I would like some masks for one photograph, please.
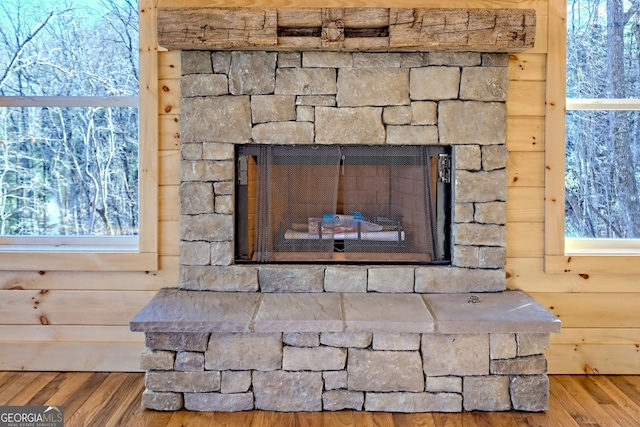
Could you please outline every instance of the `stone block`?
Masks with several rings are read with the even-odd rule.
[[[176,353],[174,369],[177,371],[193,372],[204,371],[204,353],[200,352],[183,352],[185,351]]]
[[[492,333],[490,336],[490,359],[508,359],[516,357],[517,349],[515,334],[511,333],[506,333],[500,334]]]
[[[506,145],[491,145],[487,146],[482,146],[482,166],[483,170],[489,171],[497,169],[502,169],[506,167],[509,154],[508,149]]]
[[[428,66],[428,60],[429,52],[407,52],[401,54],[401,67],[404,68],[423,67]]]
[[[367,268],[361,267],[337,266],[330,266],[325,269],[324,286],[325,292],[367,292],[367,276],[368,272]]]
[[[419,350],[421,339],[420,334],[402,333],[376,332],[373,335],[372,349],[377,350],[408,351]]]
[[[416,125],[433,125],[437,124],[437,102],[421,101],[415,101],[411,103],[412,115],[412,120],[411,124]]]
[[[421,348],[424,361],[424,371],[427,376],[452,376],[489,375],[489,334],[423,334]]]
[[[414,286],[414,269],[406,267],[388,267],[386,268],[369,268],[368,273],[368,291],[373,292],[404,293],[409,293],[413,292]]]
[[[261,267],[259,270],[259,281],[262,292],[323,292],[324,280],[324,267],[317,267],[313,266],[307,267],[298,267],[289,266],[285,267]]]
[[[506,248],[492,247],[481,247],[479,255],[479,268],[496,269],[501,269],[505,267],[506,263]]]
[[[412,108],[409,106],[392,106],[388,107],[383,107],[383,120],[384,124],[391,125],[407,125],[411,123],[412,119]]]
[[[429,412],[461,412],[462,408],[462,398],[459,394],[451,393],[378,393],[366,392],[365,411],[398,412],[406,413]]]
[[[290,371],[332,371],[344,369],[347,355],[346,349],[331,347],[320,347],[306,348],[285,346],[283,349],[283,370]]]
[[[443,393],[441,392],[454,393],[462,393],[462,378],[454,376],[445,376],[443,377],[426,377],[426,386],[425,390],[428,392]]]
[[[345,370],[343,371],[333,371],[323,372],[324,388],[326,390],[347,389],[347,371]]]
[[[145,376],[145,385],[148,390],[163,392],[205,392],[218,391],[220,388],[220,372],[215,371],[195,372],[157,371],[148,371]]]
[[[177,411],[183,407],[183,393],[163,392],[158,392],[150,390],[145,390],[142,395],[142,407],[147,409],[159,411]]]
[[[181,181],[201,181],[224,180],[233,180],[233,161],[182,161],[180,171],[181,177]]]
[[[229,266],[233,264],[233,242],[213,242],[210,244],[211,250],[211,265],[220,266]]]
[[[454,99],[458,98],[458,94],[460,82],[460,69],[455,67],[426,67],[422,68],[412,68],[410,74],[410,96],[411,100],[441,100]]]
[[[296,120],[296,115],[295,96],[289,95],[256,95],[251,97],[251,101],[252,123],[257,123],[276,122]]]
[[[479,245],[505,247],[506,245],[506,227],[502,225],[488,224],[473,224],[455,224],[452,228],[452,236],[455,244],[464,245]]]
[[[145,343],[148,348],[156,350],[189,351],[203,351],[206,349],[209,337],[209,333],[193,333],[171,332],[147,332],[145,335]]]
[[[336,95],[297,95],[296,98],[296,105],[301,106],[319,106],[334,107],[336,104]]]
[[[257,124],[253,127],[252,134],[253,141],[257,143],[268,144],[312,144],[314,141],[314,127],[313,123],[296,121],[291,121],[287,122],[279,122],[263,123]]]
[[[409,105],[409,70],[397,68],[343,68],[339,70],[337,84],[337,106],[342,107],[355,107],[401,105]]]
[[[221,385],[220,392],[225,394],[244,393],[248,391],[251,385],[251,377],[252,379],[251,371],[221,371]]]
[[[313,106],[300,105],[296,107],[296,120],[303,122],[315,122],[315,110]]]
[[[543,354],[550,346],[550,334],[546,333],[522,333],[516,335],[517,345],[517,356],[527,356],[539,354]]]
[[[368,332],[323,332],[320,337],[321,344],[332,347],[365,348],[371,345],[372,341],[372,333]]]
[[[290,333],[283,333],[283,342],[288,345],[296,347],[316,347],[320,345],[319,333],[311,332],[294,332]]]
[[[352,67],[353,63],[352,53],[348,52],[318,52],[308,51],[302,53],[302,67],[313,68],[331,68]]]
[[[147,348],[144,351],[141,356],[140,363],[140,368],[143,370],[172,370],[174,362],[175,357],[175,353],[173,351],[151,350]]]
[[[184,393],[184,405],[185,409],[193,411],[220,412],[236,412],[250,410],[254,408],[254,398],[253,393],[249,392],[243,393],[228,394],[214,393]]]
[[[328,411],[336,411],[348,409],[359,411],[362,410],[364,403],[364,393],[360,392],[344,390],[330,390],[324,392],[322,396],[323,406],[323,410]]]
[[[301,67],[301,52],[278,52],[277,66],[282,68],[289,67]]]
[[[420,267],[416,268],[415,277],[415,291],[421,293],[445,293],[476,292],[498,292],[506,289],[506,277],[504,271],[496,270],[484,270],[449,267],[431,267]]]
[[[402,58],[402,53],[361,53],[355,52],[353,55],[353,68],[398,68],[401,66]]]
[[[281,369],[282,365],[282,341],[281,334],[274,333],[270,334],[262,333],[234,333],[226,334],[212,333],[205,356],[205,370],[246,370],[269,371]]]
[[[219,161],[226,160],[234,160],[234,145],[226,143],[203,143],[202,158],[206,160],[215,160]]]
[[[214,194],[219,195],[232,195],[234,190],[234,183],[230,181],[225,181],[227,182],[214,182]]]
[[[203,155],[203,143],[190,143],[188,144],[181,144],[181,155],[182,159],[195,161],[203,159],[202,155]]]
[[[315,142],[319,144],[334,144],[337,142],[353,144],[367,144],[372,145],[385,143],[386,137],[385,129],[382,123],[382,107],[341,108],[323,107],[316,107],[315,138]],[[344,136],[349,135],[348,141]]]
[[[210,52],[202,51],[181,51],[181,72],[183,76],[191,74],[197,74],[212,73],[212,65]]]
[[[466,223],[473,222],[474,211],[474,207],[473,203],[454,203],[454,208],[453,223]]]
[[[197,291],[253,292],[258,291],[257,269],[244,266],[182,266],[181,271],[180,288]]]
[[[547,375],[534,375],[514,376],[510,377],[510,386],[511,398],[514,410],[522,411],[537,412],[545,411],[548,409],[549,391],[549,381]]]
[[[204,242],[196,242],[180,241],[180,263],[183,265],[209,265],[211,261],[210,243]]]
[[[214,204],[215,208],[214,209],[215,213],[220,214],[229,215],[233,215],[233,196],[217,196],[214,200]]]
[[[438,145],[438,128],[435,126],[403,126],[389,125],[387,128],[387,144],[392,145]]]
[[[211,58],[213,66],[213,72],[220,74],[228,74],[231,64],[231,51],[216,51],[211,53]]]
[[[336,69],[330,68],[279,68],[276,72],[276,77],[275,94],[280,95],[335,95],[337,92],[336,77]]]
[[[508,67],[509,63],[510,55],[503,53],[482,53],[482,65],[492,67]]]
[[[189,75],[183,76],[181,80],[181,94],[183,98],[203,96],[217,96],[229,94],[228,87],[228,80],[226,75],[218,74],[193,74]]]
[[[462,145],[474,144],[487,145],[504,144],[506,140],[506,104],[499,102],[485,102],[452,100],[439,102],[439,118],[438,125],[441,144]]]
[[[509,389],[509,376],[471,376],[463,378],[463,402],[465,411],[507,411],[511,409],[511,403]]]
[[[481,64],[481,54],[472,52],[459,52],[438,51],[429,53],[429,64],[432,66],[436,65],[455,66],[476,66]]]
[[[506,203],[501,201],[499,202],[495,202],[475,203],[475,211],[474,218],[475,222],[487,224],[506,224]]]
[[[547,369],[547,362],[544,355],[533,355],[531,356],[526,356],[509,359],[505,359],[491,360],[491,364],[490,373],[496,375],[533,375],[546,373]]]
[[[229,73],[229,90],[232,95],[247,95],[270,94],[274,92],[275,84],[275,73],[277,54],[276,52],[253,51],[233,51],[231,54],[231,63]]]
[[[251,119],[250,102],[248,96],[220,96],[218,97],[206,97],[186,98],[182,100],[181,109],[181,143],[203,142],[249,143],[251,139]]]
[[[424,376],[422,372],[422,360],[419,352],[375,351],[355,349],[349,348],[348,353],[347,369],[348,375],[348,389],[354,391],[397,392],[402,391],[419,392],[424,390]]]
[[[181,212],[183,215],[206,214],[214,212],[214,196],[212,183],[208,182],[183,182],[180,187],[180,200]]]
[[[460,170],[477,171],[481,169],[481,148],[477,145],[454,145],[455,161],[455,169]]]
[[[490,101],[497,101],[504,102],[507,98],[508,76],[508,67],[490,67],[484,66],[482,67],[463,67],[462,71],[460,87],[460,99],[489,102]]]
[[[456,202],[481,202],[506,201],[507,195],[507,184],[506,186],[507,175],[505,169],[487,172],[485,171],[472,172],[460,170],[455,172],[455,187],[454,189]]]
[[[421,333],[434,331],[434,321],[422,298],[415,294],[384,294],[374,293],[358,294],[342,294],[345,322],[347,332],[386,332]]]
[[[253,389],[255,397],[255,409],[287,412],[302,411],[322,411],[322,392],[323,384],[321,372],[285,372],[281,371],[267,372],[254,371],[253,376]]]
[[[271,293],[262,295],[262,302],[254,320],[254,331],[259,332],[305,332],[328,331],[343,331],[342,313],[339,294],[331,293],[289,293],[285,294]]]
[[[470,246],[454,245],[452,253],[452,265],[457,267],[474,268],[478,268],[479,264],[479,247],[475,246]]]

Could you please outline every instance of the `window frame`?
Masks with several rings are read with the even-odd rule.
[[[109,237],[82,236],[78,237],[52,236],[1,236],[0,243],[0,270],[36,271],[154,271],[158,269],[158,99],[158,54],[156,30],[156,0],[139,0],[139,96],[106,98],[88,97],[0,97],[0,106],[11,107],[39,107],[46,106],[69,107],[92,106],[97,102],[102,106],[137,106],[139,118],[139,231],[137,238],[118,238],[114,244],[108,244]]]
[[[582,276],[593,273],[640,274],[640,263],[637,262],[640,251],[620,250],[606,250],[602,247],[587,251],[581,250],[573,250],[571,245],[566,245],[565,234],[565,207],[566,111],[568,107],[582,106],[594,108],[614,109],[623,102],[616,100],[582,100],[572,103],[566,99],[566,30],[567,4],[566,0],[549,0],[547,67],[545,126],[545,214],[544,257],[545,273],[576,273]]]

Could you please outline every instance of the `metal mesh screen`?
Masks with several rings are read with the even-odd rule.
[[[427,146],[277,146],[244,146],[242,155],[249,156],[255,168],[255,183],[247,183],[257,189],[242,192],[250,199],[255,195],[255,202],[238,203],[256,212],[238,213],[246,216],[256,238],[247,239],[256,243],[248,250],[247,258],[257,262],[299,261],[304,262],[322,261],[379,262],[429,262],[441,258],[436,247],[436,204],[435,156]]]

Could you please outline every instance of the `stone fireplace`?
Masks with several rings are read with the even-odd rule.
[[[170,48],[182,48],[180,282],[177,289],[164,289],[132,322],[132,329],[145,332],[147,348],[141,363],[147,374],[143,405],[150,409],[232,411],[254,409],[290,411],[340,410],[345,409],[401,412],[483,410],[546,410],[548,396],[545,351],[550,333],[559,331],[559,321],[524,293],[506,290],[506,106],[509,52],[532,46],[531,12],[462,10],[391,9],[223,10],[232,22],[244,16],[240,37],[228,28],[220,9],[212,8],[199,36],[188,39],[192,23],[180,21],[184,8],[159,13],[159,33]],[[333,249],[316,259],[304,251],[283,260],[313,263],[279,263],[277,257],[266,260],[247,255],[240,238],[257,241],[256,189],[241,197],[238,182],[259,180],[240,154],[242,147],[262,147],[387,147],[391,149],[432,146],[447,154],[448,164],[429,159],[422,178],[414,182],[399,174],[394,177],[405,184],[393,190],[393,196],[417,201],[425,185],[447,200],[444,217],[428,213],[434,246],[446,244],[445,255],[406,259],[385,251],[382,256],[347,257]],[[377,231],[397,233],[397,242],[427,234],[413,227],[413,210],[402,210],[405,223],[383,231],[389,213],[369,211],[366,223]],[[374,191],[348,196],[335,189],[335,200],[363,199],[348,209],[336,200],[331,216],[366,211],[366,199],[378,197]],[[296,171],[307,187],[319,188],[326,181],[315,166]],[[353,186],[385,186],[367,171],[353,179]],[[298,215],[297,222],[310,222],[328,213],[324,207]],[[345,156],[341,150],[333,168],[345,176]],[[219,47],[202,35],[209,31],[221,38]],[[423,35],[448,34],[437,45]],[[408,42],[415,26],[417,18],[421,25],[416,41]],[[502,40],[504,25],[511,29],[511,42]],[[185,37],[175,35],[176,18]],[[341,249],[350,246],[349,237],[342,237]],[[445,203],[437,195],[427,203]]]

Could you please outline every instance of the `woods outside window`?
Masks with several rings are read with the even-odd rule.
[[[4,269],[79,270],[149,270],[157,268],[156,243],[157,216],[155,180],[157,144],[157,102],[155,98],[157,75],[153,0],[141,0],[140,11],[136,0],[102,0],[97,2],[81,0],[53,1],[9,0],[0,5],[0,164],[0,266]]]

